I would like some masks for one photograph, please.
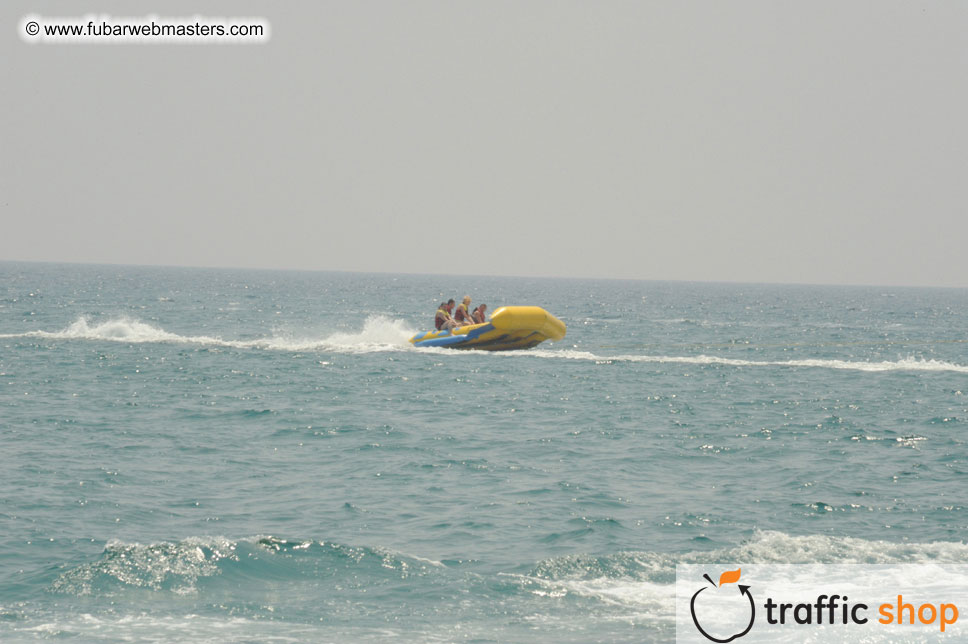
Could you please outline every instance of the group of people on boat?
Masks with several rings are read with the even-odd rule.
[[[464,326],[476,324],[483,324],[486,320],[486,304],[482,304],[470,311],[471,298],[466,294],[454,312],[455,300],[451,299],[440,305],[436,312],[435,319],[435,329],[440,330],[450,330]]]

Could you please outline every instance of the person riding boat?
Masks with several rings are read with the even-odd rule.
[[[464,295],[461,305],[458,305],[456,313],[454,315],[455,320],[458,325],[463,326],[474,324],[474,321],[468,307],[472,301],[469,295]]]
[[[450,313],[453,309],[455,300],[451,299],[449,301],[440,305],[435,314],[435,328],[439,330],[453,330],[457,325]]]
[[[481,324],[485,323],[486,319],[486,312],[487,304],[480,304],[472,313],[472,318],[475,324]]]

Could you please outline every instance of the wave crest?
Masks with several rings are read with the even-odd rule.
[[[263,536],[234,541],[221,537],[193,537],[182,541],[147,544],[110,541],[97,560],[69,569],[55,579],[51,587],[54,592],[73,595],[110,595],[136,588],[184,595],[197,592],[200,579],[210,577],[226,577],[225,583],[232,584],[241,579],[286,579],[343,574],[348,577],[372,581],[381,578],[407,579],[412,576],[422,576],[445,565],[439,562],[378,547],[352,546],[331,542],[308,540],[291,540]]]
[[[528,576],[549,580],[582,580],[608,578],[673,583],[676,564],[696,564],[738,561],[753,564],[875,564],[934,563],[968,564],[968,544],[957,542],[899,543],[850,537],[818,535],[791,535],[778,531],[757,530],[750,539],[736,546],[703,551],[693,551],[680,554],[643,551],[629,551],[602,556],[568,555],[539,562]]]
[[[564,597],[569,595],[589,598],[611,605],[633,606],[659,619],[673,620],[674,616],[676,564],[716,564],[724,562],[738,562],[749,564],[968,564],[968,544],[957,542],[903,543],[821,535],[791,535],[778,531],[756,531],[749,540],[736,546],[681,554],[643,551],[629,551],[600,556],[584,555],[568,555],[539,562],[529,572],[522,575],[509,575],[520,590],[537,596]]]
[[[107,544],[101,558],[97,561],[74,568],[62,574],[53,582],[52,589],[57,592],[76,595],[88,595],[115,587],[136,587],[154,590],[166,590],[179,594],[185,594],[195,591],[198,578],[216,575],[219,571],[218,563],[225,559],[238,561],[235,544],[223,538],[208,539],[190,539],[176,543],[165,543],[146,545],[113,541]]]

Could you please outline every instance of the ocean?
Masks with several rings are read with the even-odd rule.
[[[572,642],[673,642],[676,564],[740,560],[755,563],[968,563],[968,290],[368,274],[0,263],[0,642]],[[437,304],[466,294],[493,311],[501,305],[541,305],[567,323],[567,338],[528,351],[497,353],[411,348],[408,337],[431,326]]]

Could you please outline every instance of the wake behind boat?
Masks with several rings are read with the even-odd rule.
[[[562,321],[542,308],[535,306],[506,306],[496,310],[489,321],[483,323],[459,327],[449,330],[442,329],[418,334],[411,338],[409,342],[418,347],[447,347],[461,349],[496,350],[510,350],[531,348],[546,340],[560,341],[566,335],[566,326]]]

